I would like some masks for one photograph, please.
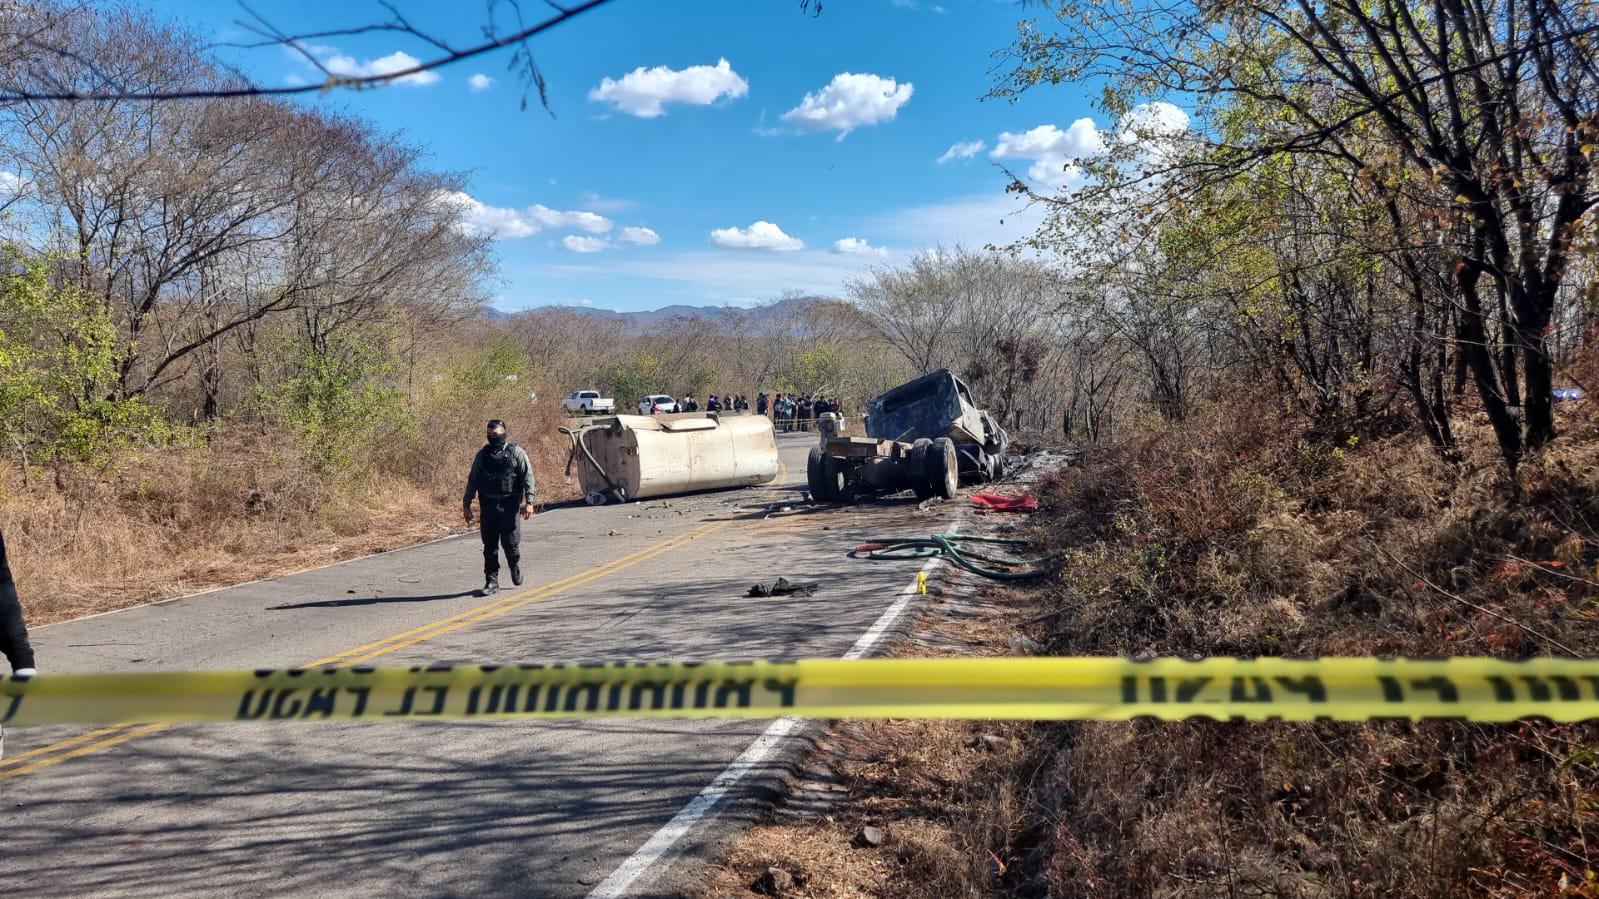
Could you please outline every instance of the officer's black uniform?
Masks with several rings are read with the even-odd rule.
[[[3,535],[0,535],[0,651],[8,660],[13,670],[35,668],[35,660],[22,615],[22,610],[12,574],[7,560]]]
[[[462,504],[469,506],[475,494],[479,499],[479,521],[484,557],[484,570],[488,585],[497,586],[499,567],[499,550],[503,548],[514,581],[520,581],[519,560],[520,520],[519,513],[522,503],[532,503],[535,491],[531,467],[526,453],[514,443],[486,444],[475,456]]]

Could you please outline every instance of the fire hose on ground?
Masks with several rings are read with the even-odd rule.
[[[996,556],[964,544],[980,544],[991,546],[1036,547],[1031,540],[956,534],[934,534],[927,537],[908,537],[874,538],[856,547],[850,556],[874,560],[906,560],[925,559],[942,556],[964,569],[987,578],[1004,581],[1030,580],[1046,576],[1053,570],[1057,556],[1043,556],[1021,559]]]

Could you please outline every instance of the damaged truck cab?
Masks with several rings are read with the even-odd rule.
[[[807,466],[808,486],[817,501],[847,502],[864,493],[890,493],[910,489],[920,498],[953,497],[963,477],[976,482],[1000,478],[1009,437],[988,412],[977,407],[967,385],[946,369],[940,369],[887,391],[873,400],[866,418],[867,437],[840,434],[841,422],[824,424],[821,443],[811,451]]]

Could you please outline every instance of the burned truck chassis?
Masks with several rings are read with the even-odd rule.
[[[835,437],[812,449],[807,464],[807,481],[814,499],[826,502],[850,502],[861,493],[888,493],[911,489],[922,500],[936,495],[947,499],[954,496],[959,484],[959,459],[953,441],[948,438],[922,439],[909,443],[861,437]]]
[[[985,411],[976,408],[965,385],[947,370],[940,370],[892,389],[874,400],[867,422],[868,437],[838,435],[836,418],[824,424],[821,444],[811,450],[807,465],[807,482],[814,500],[846,503],[863,493],[884,494],[910,489],[922,500],[934,496],[953,498],[961,480],[984,481],[1000,478],[1009,437]],[[967,438],[958,444],[951,434]],[[898,432],[890,439],[883,432]]]

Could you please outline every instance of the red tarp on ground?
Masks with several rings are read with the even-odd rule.
[[[979,492],[971,496],[971,500],[974,505],[988,510],[1008,512],[1035,512],[1039,509],[1035,497],[1031,494],[1015,497],[985,492]]]

